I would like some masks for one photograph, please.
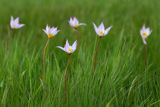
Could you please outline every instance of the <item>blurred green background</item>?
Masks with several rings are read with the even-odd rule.
[[[2,107],[73,107],[160,107],[160,46],[160,13],[160,0],[13,0],[0,0],[0,103]],[[77,39],[77,35],[71,28],[68,23],[68,21],[71,16],[75,16],[82,22],[86,23],[87,25],[79,29],[81,41],[80,51],[73,54],[71,59],[71,63],[69,67],[69,71],[71,74],[71,78],[69,82],[69,100],[67,104],[63,103],[64,97],[63,75],[65,67],[67,63],[67,55],[55,47],[59,45],[63,46],[67,38],[70,43]],[[97,58],[96,73],[94,79],[91,69],[92,58],[96,35],[92,23],[100,24],[103,21],[106,27],[112,25],[113,27],[110,33],[101,40]],[[42,67],[42,52],[47,39],[46,35],[42,30],[47,24],[51,26],[57,26],[61,31],[55,38],[50,41],[47,51],[46,62],[45,84],[41,83],[40,78]],[[148,41],[147,50],[147,68],[144,64],[144,48],[140,34],[140,30],[143,24],[150,27],[153,31],[147,40]],[[25,24],[24,28],[14,31],[11,30],[9,24],[11,16],[20,17],[20,22]]]

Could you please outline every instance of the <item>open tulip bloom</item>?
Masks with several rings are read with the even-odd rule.
[[[99,37],[102,37],[108,34],[112,27],[112,26],[109,27],[105,29],[103,22],[99,25],[99,27],[96,26],[95,23],[93,23],[95,31]]]
[[[68,41],[67,39],[65,46],[64,47],[58,46],[56,47],[59,48],[69,54],[72,54],[74,51],[75,53],[75,51],[77,47],[77,41],[75,41],[71,46]]]
[[[19,17],[18,17],[14,19],[13,16],[11,16],[10,25],[11,28],[14,29],[18,29],[23,27],[24,25],[25,24],[20,24],[19,21]]]
[[[144,24],[141,30],[140,29],[140,34],[142,38],[144,44],[146,45],[147,44],[146,40],[151,33],[153,31],[148,27],[147,29]]]
[[[70,26],[75,29],[76,29],[80,26],[83,25],[87,25],[84,23],[79,23],[78,19],[75,17],[71,17],[69,21]]]
[[[47,24],[46,29],[43,29],[43,31],[47,34],[48,38],[49,39],[50,39],[56,36],[57,34],[60,30],[59,30],[55,27],[49,27]]]

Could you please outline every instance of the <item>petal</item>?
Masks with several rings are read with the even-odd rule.
[[[79,23],[78,19],[75,17],[73,17],[74,23],[76,25],[80,24]]]
[[[105,31],[105,35],[107,35],[111,29],[113,27],[112,26],[108,27]]]
[[[144,38],[142,38],[144,44],[147,45],[146,39]]]
[[[69,21],[70,26],[73,27],[74,27],[75,23],[74,22],[74,18],[71,17]]]
[[[64,48],[66,50],[68,50],[69,46],[70,46],[68,42],[68,40],[67,40],[65,45]]]
[[[146,27],[145,29],[145,25],[143,25],[140,31],[141,36],[143,36],[143,32],[144,34]]]
[[[79,26],[84,25],[82,26],[86,26],[86,24],[84,23],[79,23]]]
[[[19,22],[19,17],[18,17],[14,20],[17,25]]]
[[[77,47],[77,39],[72,45],[73,52],[74,51],[75,51]]]
[[[56,47],[64,51],[66,50],[62,47],[60,46],[59,46]]]
[[[50,28],[47,24],[46,28],[46,32],[49,33]]]
[[[144,30],[142,28],[140,31],[140,35],[143,36],[143,34]]]
[[[58,46],[56,47],[64,51],[64,48],[60,46]]]
[[[50,28],[51,32],[53,32],[57,30],[57,29],[58,28],[52,27]]]
[[[12,17],[11,15],[11,21],[15,20],[14,19],[13,15]]]
[[[47,27],[44,29],[43,30],[48,36],[48,31]]]
[[[23,24],[19,24],[18,23],[17,28],[21,28],[25,25]]]
[[[99,30],[95,24],[96,23],[93,23],[94,27],[96,33],[99,34]]]
[[[43,31],[47,34],[48,34],[44,28]]]
[[[70,18],[69,23],[70,25],[72,22],[72,18]]]
[[[11,28],[15,27],[14,26],[14,20],[13,16],[11,16],[10,23]]]
[[[149,28],[147,28],[146,31],[149,35],[151,34],[152,30]]]
[[[99,27],[100,30],[104,31],[105,29],[103,22],[102,22]]]
[[[54,35],[58,35],[56,34],[61,30],[56,30],[54,33]]]

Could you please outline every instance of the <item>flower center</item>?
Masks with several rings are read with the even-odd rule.
[[[75,27],[74,28],[76,29],[80,26],[77,24],[73,26]]]
[[[99,35],[104,35],[104,32],[103,31],[99,31]]]
[[[72,47],[69,47],[68,50],[68,52],[72,52],[73,51]]]
[[[143,34],[144,37],[147,37],[148,35],[147,31],[146,33],[145,31]]]
[[[54,35],[52,34],[48,34],[48,38],[50,39],[54,37]]]

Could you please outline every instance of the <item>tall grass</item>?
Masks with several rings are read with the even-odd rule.
[[[36,1],[30,0],[26,1],[18,0],[14,3],[8,0],[1,0],[0,3],[0,106],[5,107],[64,107],[64,72],[67,62],[68,56],[55,47],[59,45],[63,46],[66,38],[72,41],[76,40],[76,35],[67,23],[70,16],[75,16],[83,22],[87,22],[87,26],[83,27],[79,30],[81,41],[80,49],[72,55],[70,66],[68,66],[68,70],[70,73],[70,78],[68,82],[68,100],[67,107],[144,107],[148,106],[155,107],[160,107],[160,56],[159,58],[160,52],[159,44],[160,39],[159,35],[160,31],[160,16],[159,12],[160,8],[160,1],[156,0],[108,0],[98,0],[100,1],[84,0],[80,1],[74,0],[69,1],[63,0],[34,0]],[[92,57],[96,35],[93,27],[92,22],[100,23],[102,20],[107,25],[112,25],[113,27],[109,35],[101,39],[99,48],[97,54],[96,71],[93,77],[92,66]],[[47,49],[45,72],[45,84],[40,80],[42,68],[42,53],[46,39],[45,35],[42,30],[46,24],[57,26],[62,30],[54,39],[50,40],[50,44]],[[152,28],[153,32],[148,39],[147,56],[148,67],[144,66],[144,55],[143,44],[139,32],[140,28],[144,23]],[[9,26],[9,21],[11,15],[20,17],[22,22],[26,24],[25,27],[15,32],[13,38]]]

